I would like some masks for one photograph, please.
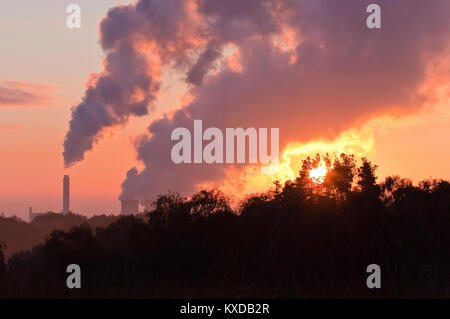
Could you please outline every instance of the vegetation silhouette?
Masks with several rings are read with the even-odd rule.
[[[119,218],[118,216],[108,215],[100,215],[89,218],[71,213],[65,215],[49,212],[47,214],[34,218],[32,222],[28,223],[20,219],[15,216],[6,218],[0,215],[0,241],[4,246],[4,252],[6,259],[13,254],[25,250],[29,250],[34,246],[42,243],[49,234],[55,230],[70,230],[72,227],[81,225],[83,223],[88,223],[92,228],[101,227],[105,227]]]
[[[328,155],[304,159],[298,178],[283,184],[275,180],[275,190],[247,197],[236,210],[231,208],[229,199],[218,190],[203,190],[187,198],[175,193],[160,195],[151,210],[143,216],[126,216],[109,223],[92,226],[87,220],[67,231],[53,231],[43,243],[35,246],[31,250],[13,254],[6,262],[3,257],[4,246],[0,244],[0,297],[9,298],[277,298],[383,298],[448,297],[450,279],[450,183],[442,180],[425,180],[415,187],[410,180],[395,176],[387,177],[384,182],[377,183],[376,166],[364,157],[358,167],[354,156],[343,154],[333,160]],[[66,266],[74,263],[80,265],[82,270],[82,288],[70,290],[66,286]],[[382,289],[368,289],[366,267],[371,264],[379,264],[382,271]],[[309,176],[309,171],[324,162],[328,172],[323,183],[314,183]]]

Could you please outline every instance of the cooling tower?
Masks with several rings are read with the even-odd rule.
[[[121,214],[124,215],[134,215],[139,213],[139,201],[137,200],[121,200]]]

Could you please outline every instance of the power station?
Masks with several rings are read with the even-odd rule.
[[[70,176],[65,174],[63,178],[62,207],[62,215],[67,215],[70,211]],[[139,200],[121,200],[121,215],[135,215],[139,214]],[[28,214],[29,212],[29,222],[32,222],[36,217],[41,216],[48,214],[47,212],[33,212],[32,207],[29,207]]]
[[[63,215],[67,215],[70,211],[70,179],[69,175],[64,175],[63,180],[63,204],[62,213]],[[44,212],[33,212],[33,211],[32,207],[29,207],[29,222],[32,222],[36,217],[46,215],[47,213],[48,212],[42,213]]]
[[[31,223],[36,217],[41,216],[47,215],[47,212],[33,212],[33,211],[32,207],[29,207],[29,222]]]

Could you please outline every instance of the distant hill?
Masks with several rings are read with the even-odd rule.
[[[56,230],[67,231],[76,226],[86,223],[94,229],[98,227],[105,227],[116,221],[120,217],[111,215],[103,215],[95,216],[90,218],[72,213],[65,215],[49,212],[47,215],[39,216],[34,219],[30,224],[17,217],[0,217],[0,243],[3,243],[6,248],[5,254],[7,259],[13,254],[22,251],[29,250],[34,246],[43,243],[45,239],[51,232]]]

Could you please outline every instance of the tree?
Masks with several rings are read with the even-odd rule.
[[[167,194],[158,196],[157,200],[153,203],[154,209],[148,213],[149,219],[149,225],[151,229],[155,231],[160,230],[166,227],[172,221],[178,222],[181,220],[185,221],[189,215],[189,211],[185,204],[186,198],[182,197],[179,193],[175,192],[175,193],[170,192]]]
[[[396,201],[398,203],[404,196],[405,191],[413,188],[412,181],[409,179],[404,179],[397,175],[391,176],[386,177],[385,181],[379,186],[381,191],[381,197],[387,206],[393,205]]]
[[[314,158],[308,157],[302,161],[302,167],[299,173],[299,177],[296,178],[295,182],[287,181],[283,189],[284,198],[292,198],[303,201],[305,199],[309,198],[313,194],[320,193],[318,186],[314,184],[310,176],[310,171],[315,168],[319,166],[321,162],[321,157],[319,153],[316,153]],[[327,163],[328,158],[328,154],[322,159]]]
[[[311,182],[311,180],[309,176],[309,173],[314,166],[314,164],[317,160],[317,156],[321,156],[318,154],[316,154],[316,159],[312,160],[309,156],[305,159],[302,162],[302,167],[300,171],[299,172],[299,177],[297,177],[296,182],[297,186],[301,189],[305,190],[310,188]]]
[[[2,280],[5,274],[6,267],[5,262],[4,254],[5,246],[1,241],[0,244],[0,284],[2,281],[4,280]]]
[[[352,185],[355,174],[355,170],[356,166],[354,155],[349,155],[342,153],[340,156],[340,160],[337,156],[334,161],[333,166],[328,172],[323,186],[327,189],[330,196],[340,199],[345,198],[346,196],[351,190]]]
[[[224,194],[217,190],[202,190],[197,193],[193,195],[191,199],[188,203],[190,214],[195,215],[206,216],[211,214],[232,212],[232,211],[228,203],[228,200]]]
[[[362,159],[362,164],[357,170],[358,181],[357,182],[362,192],[374,192],[378,191],[378,188],[376,183],[377,177],[375,174],[378,165],[374,165],[364,157]]]

